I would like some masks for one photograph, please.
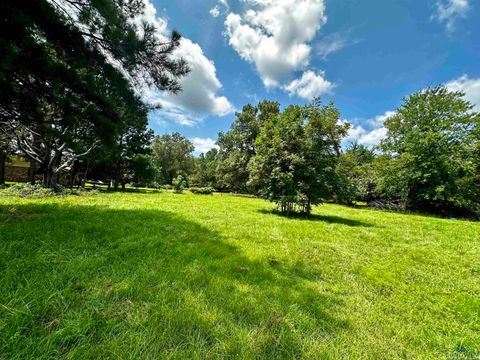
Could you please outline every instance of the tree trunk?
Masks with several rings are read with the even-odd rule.
[[[77,171],[77,162],[74,162],[70,171],[69,181],[69,185],[70,189],[74,189],[73,188],[75,184],[75,180]]]
[[[53,188],[57,183],[57,174],[51,168],[47,168],[44,172],[44,187],[49,188]]]
[[[4,150],[2,149],[0,149],[0,185],[3,185],[5,182],[5,170],[6,154]]]
[[[36,162],[32,160],[30,161],[29,176],[29,180],[31,185],[35,185],[36,179]]]

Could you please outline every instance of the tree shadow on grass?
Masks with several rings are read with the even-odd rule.
[[[343,302],[332,293],[321,292],[319,283],[301,274],[310,272],[265,259],[253,261],[216,232],[172,213],[154,210],[116,209],[105,207],[50,204],[0,206],[0,289],[0,353],[9,358],[70,357],[97,358],[113,354],[120,358],[206,358],[210,357],[267,358],[298,358],[314,344],[328,353],[329,338],[349,328],[348,322],[335,316]]]
[[[333,215],[306,214],[293,213],[285,214],[275,209],[271,210],[261,209],[257,211],[263,214],[274,215],[285,218],[290,219],[306,221],[315,221],[327,223],[332,224],[337,224],[355,227],[374,227],[375,225],[373,224],[357,220],[345,218]]]

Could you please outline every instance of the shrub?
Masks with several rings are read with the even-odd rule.
[[[177,177],[173,179],[172,184],[175,193],[182,193],[183,191],[187,186],[186,178],[182,175],[178,175]]]
[[[34,196],[38,197],[51,196],[55,194],[54,189],[45,188],[39,184],[32,185],[27,183],[18,183],[11,186],[2,192],[8,195],[12,195],[22,197],[29,197]]]
[[[171,190],[173,189],[172,185],[168,184],[160,185],[159,183],[158,187],[156,187],[157,189],[162,190]]]
[[[58,196],[75,195],[79,196],[89,194],[94,194],[98,192],[94,190],[86,190],[82,188],[76,189],[71,189],[58,185],[52,188],[46,188],[39,184],[32,185],[28,183],[18,183],[13,185],[2,191],[3,194],[22,197],[37,197]]]
[[[209,195],[213,193],[214,191],[214,189],[210,187],[192,187],[188,189],[194,194]]]

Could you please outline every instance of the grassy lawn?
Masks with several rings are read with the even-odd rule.
[[[329,205],[318,207],[310,218],[286,218],[273,213],[271,204],[262,200],[216,194],[212,196],[164,193],[103,193],[95,196],[33,199],[0,198],[0,359],[88,358],[163,358],[186,359],[233,358],[245,359],[400,358],[445,358],[480,352],[480,223],[382,212]]]

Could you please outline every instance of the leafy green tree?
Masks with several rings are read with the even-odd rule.
[[[115,190],[120,185],[124,188],[127,183],[135,181],[137,172],[141,169],[141,163],[148,167],[143,171],[153,171],[152,167],[157,167],[153,164],[150,166],[146,161],[151,153],[151,144],[153,137],[153,131],[146,128],[148,125],[146,115],[132,120],[115,139],[115,143],[109,146],[107,151],[110,155],[107,160],[113,181]],[[159,172],[155,170],[155,175]]]
[[[195,164],[194,158],[192,154],[195,148],[191,141],[176,131],[174,134],[167,134],[155,137],[152,144],[152,152],[156,166],[160,169],[159,176],[159,182],[167,184],[172,184],[173,179],[180,174],[188,175],[193,172]]]
[[[141,154],[136,154],[132,160],[133,176],[133,182],[137,185],[143,186],[147,186],[155,181],[158,173],[158,169],[155,165],[153,157],[149,155]]]
[[[256,140],[260,133],[262,127],[269,118],[279,113],[279,103],[265,100],[256,106],[248,104],[243,107],[242,111],[236,114],[236,118],[229,131],[225,133],[221,132],[218,137],[219,153],[220,160],[217,169],[218,175],[218,186],[231,191],[246,192],[250,190],[247,186],[250,174],[249,171],[249,164],[251,160],[256,154]]]
[[[195,159],[195,168],[193,174],[190,176],[189,181],[190,185],[198,187],[207,187],[216,188],[218,187],[217,172],[217,168],[219,163],[218,156],[218,151],[215,147],[210,150],[205,154],[201,153],[199,157]]]
[[[175,32],[170,39],[163,39],[155,35],[156,30],[152,25],[131,20],[142,14],[145,5],[141,0],[94,0],[76,1],[71,0],[33,1],[21,0],[0,4],[0,100],[0,130],[14,138],[16,147],[38,164],[39,170],[44,173],[44,183],[46,187],[54,186],[61,174],[86,157],[102,143],[109,143],[122,130],[118,128],[130,117],[145,111],[145,107],[135,94],[133,87],[145,82],[163,90],[175,92],[181,90],[177,78],[188,72],[185,62],[171,57],[173,50],[179,46],[180,36]]]
[[[397,110],[395,115],[385,121],[385,125],[388,131],[386,139],[382,142],[381,148],[394,159],[390,174],[394,174],[387,183],[393,188],[405,202],[407,207],[431,211],[444,212],[458,211],[477,212],[480,208],[480,187],[478,167],[478,148],[480,139],[478,135],[480,119],[480,115],[474,112],[472,104],[465,100],[463,92],[451,92],[442,85],[420,91],[407,98]]]
[[[349,124],[342,124],[339,120],[339,113],[332,103],[323,107],[318,99],[306,106],[289,106],[281,113],[268,119],[262,128],[256,143],[256,154],[251,164],[251,182],[255,183],[261,190],[261,194],[271,201],[275,202],[282,213],[297,211],[310,214],[312,205],[320,204],[324,198],[330,196],[337,185],[335,171],[340,150],[340,141],[348,132]]]
[[[374,151],[361,144],[354,142],[351,146],[341,153],[336,170],[337,174],[338,186],[335,192],[336,200],[342,203],[350,204],[354,201],[367,201],[371,198],[375,183],[372,178],[372,172],[369,165],[374,161],[375,157]]]

